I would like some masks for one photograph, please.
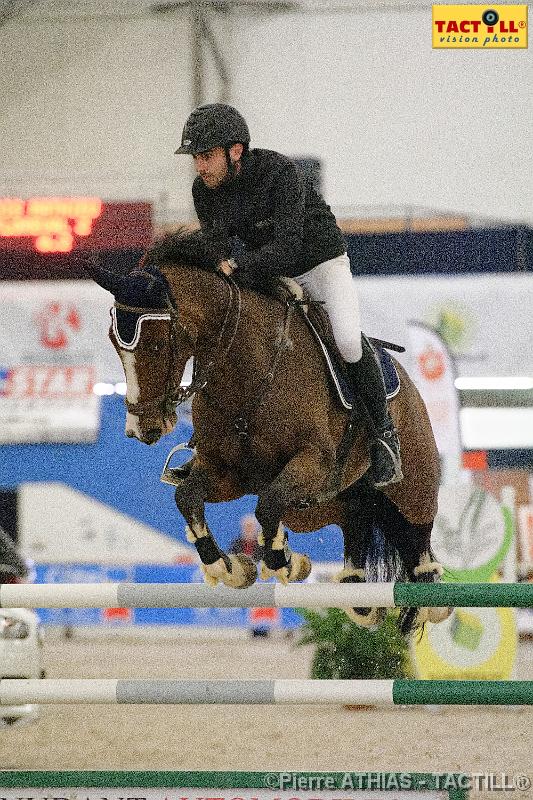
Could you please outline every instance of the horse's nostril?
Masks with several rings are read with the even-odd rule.
[[[146,443],[151,444],[156,442],[160,438],[161,432],[159,429],[151,429],[146,433],[144,438]]]
[[[133,431],[127,430],[126,432],[126,436],[129,438],[134,438],[135,435]]]

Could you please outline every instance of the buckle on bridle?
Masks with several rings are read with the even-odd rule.
[[[248,423],[243,417],[239,417],[234,421],[234,426],[239,436],[243,438],[247,438],[249,434],[248,431]]]

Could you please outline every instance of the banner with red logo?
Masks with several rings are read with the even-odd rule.
[[[408,326],[410,353],[412,359],[410,373],[425,402],[432,425],[440,456],[455,461],[459,466],[462,450],[459,415],[460,408],[457,389],[455,387],[456,370],[452,358],[444,341],[438,333],[428,326],[416,321],[409,321]]]
[[[108,340],[110,295],[89,282],[8,282],[0,283],[0,443],[94,441],[98,435],[100,399],[93,389],[99,381],[123,381],[123,374],[120,362]]]

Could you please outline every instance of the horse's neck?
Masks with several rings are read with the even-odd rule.
[[[194,331],[201,341],[209,338],[212,334],[212,330],[219,320],[221,325],[223,319],[224,289],[220,280],[215,274],[198,269],[187,268],[178,266],[170,266],[162,270],[169,283],[178,307],[179,314],[185,326]]]
[[[226,380],[240,380],[240,376],[250,374],[250,370],[267,371],[276,347],[275,343],[282,327],[284,314],[282,304],[265,296],[247,291],[231,291],[230,285],[211,272],[180,267],[168,267],[164,271],[177,303],[180,316],[186,328],[198,334],[195,354],[201,362],[215,357],[216,363],[214,372],[220,377],[222,387]]]

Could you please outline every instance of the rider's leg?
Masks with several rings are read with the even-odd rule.
[[[386,392],[381,369],[372,346],[366,337],[362,337],[362,356],[359,361],[347,364],[348,371],[356,392],[362,400],[368,414],[367,426],[371,435],[370,451],[371,461],[371,475],[374,485],[379,488],[402,480],[403,474],[401,469],[400,446],[397,432],[389,412],[386,397]]]
[[[380,366],[370,345],[361,335],[361,327],[358,296],[348,257],[345,254],[317,266],[295,280],[305,288],[313,299],[322,300],[331,322],[334,338],[341,354],[347,364],[348,371],[354,390],[363,403],[367,413],[367,428],[370,435],[371,476],[376,487],[382,487],[402,479],[399,440],[387,407],[386,392]]]

